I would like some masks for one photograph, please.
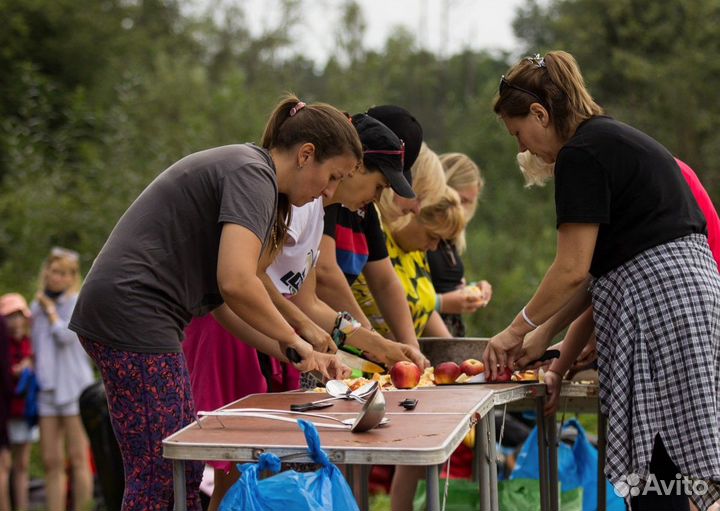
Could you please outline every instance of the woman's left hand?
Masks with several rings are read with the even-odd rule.
[[[335,353],[337,348],[331,336],[312,321],[306,321],[296,329],[297,334],[306,341],[311,344],[316,351],[323,353]]]
[[[389,367],[400,361],[411,361],[423,370],[430,365],[428,359],[421,353],[419,349],[412,346],[394,341],[383,339],[378,359],[384,364]]]
[[[504,372],[506,368],[514,369],[514,361],[521,356],[524,336],[516,334],[509,327],[498,334],[491,338],[483,354],[483,361],[485,365],[485,373],[488,378],[494,380],[498,373]]]
[[[349,378],[351,374],[351,369],[343,364],[337,356],[333,354],[314,352],[312,356],[314,361],[314,366],[311,370],[316,370],[322,373],[325,378],[330,379],[341,379]]]
[[[49,314],[55,311],[55,302],[41,291],[37,291],[35,298],[45,313]]]

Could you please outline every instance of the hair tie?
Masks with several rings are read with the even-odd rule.
[[[295,106],[290,109],[289,116],[292,117],[294,116],[301,110],[306,106],[306,103],[299,101]]]

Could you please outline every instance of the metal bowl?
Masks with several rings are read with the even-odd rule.
[[[471,357],[482,361],[482,356],[486,346],[490,338],[474,338],[470,337],[458,338],[424,337],[419,339],[419,343],[421,351],[429,360],[433,366],[447,361],[452,361],[459,364]]]

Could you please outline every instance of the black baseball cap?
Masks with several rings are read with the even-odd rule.
[[[423,140],[423,132],[421,124],[416,119],[409,111],[402,107],[394,105],[381,105],[370,108],[367,112],[367,114],[383,123],[395,133],[405,143],[405,158],[403,171],[407,181],[412,185],[412,177],[410,169],[415,162],[420,151]]]
[[[379,169],[387,179],[394,192],[405,198],[415,198],[415,194],[410,184],[403,175],[403,168],[405,157],[405,146],[402,140],[389,128],[378,120],[366,114],[357,114],[352,117],[352,122],[358,132],[363,148],[363,162],[366,167]]]

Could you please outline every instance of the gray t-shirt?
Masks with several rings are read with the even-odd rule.
[[[224,146],[191,154],[169,167],[146,188],[120,219],[93,264],[83,286],[69,326],[82,337],[125,351],[149,353],[179,352],[184,328],[192,317],[206,314],[223,303],[217,284],[218,250],[223,223],[234,223],[248,228],[266,244],[274,221],[277,204],[277,186],[274,165],[267,151],[251,144]]]

